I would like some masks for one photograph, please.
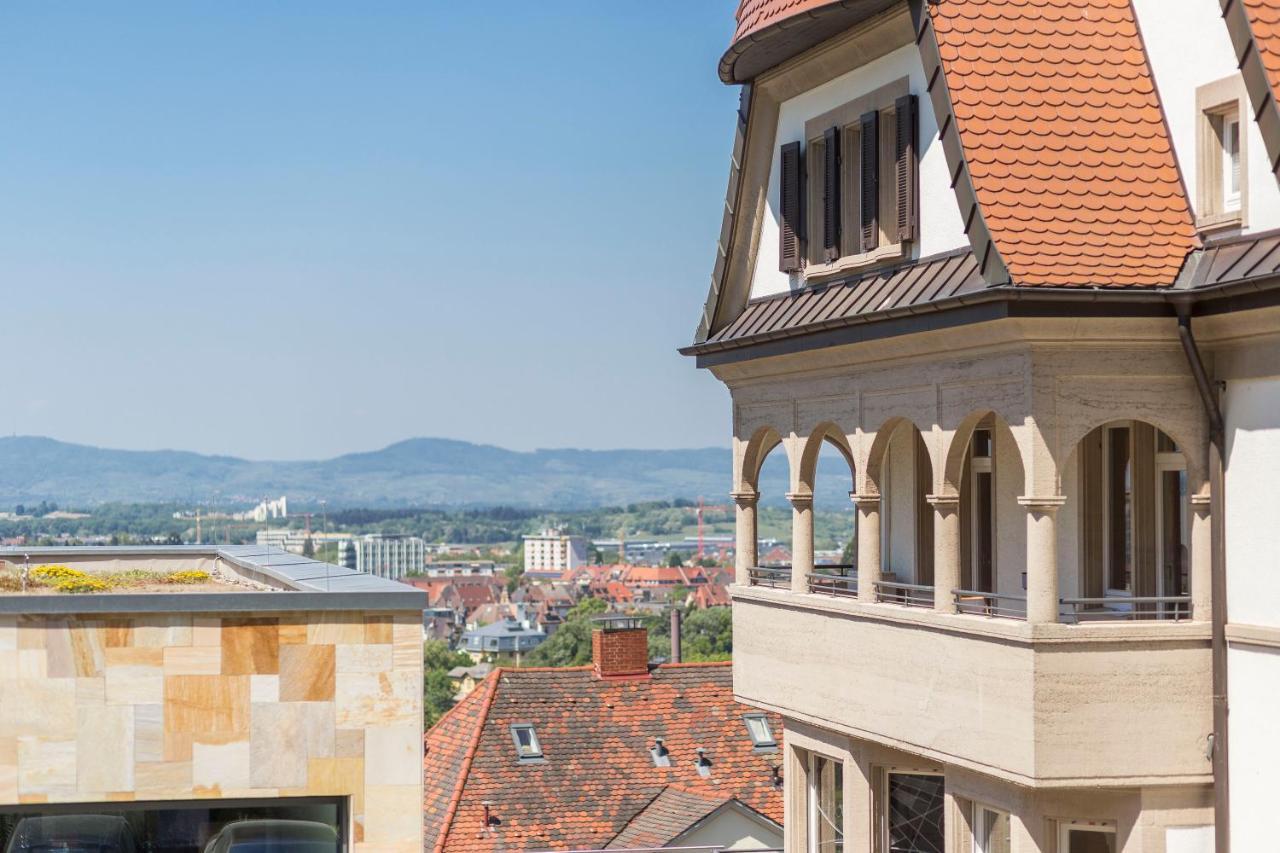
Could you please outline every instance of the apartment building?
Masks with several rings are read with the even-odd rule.
[[[398,580],[409,574],[418,574],[424,571],[426,548],[425,541],[419,537],[403,535],[381,534],[367,534],[340,542],[338,546],[339,561],[345,567],[386,579]]]
[[[257,546],[21,549],[0,551],[0,774],[0,844],[7,850],[181,851],[288,847],[288,849],[421,852],[422,593],[405,586]]]
[[[523,536],[524,558],[525,573],[532,576],[557,577],[565,571],[574,569],[587,563],[587,542],[585,537],[569,534],[557,529],[547,529],[537,534]]]
[[[728,192],[708,299],[689,354],[731,391],[737,521],[734,686],[737,698],[785,720],[786,850],[1063,853],[1275,850],[1270,774],[1280,751],[1270,725],[1280,678],[1280,580],[1271,565],[1280,544],[1269,487],[1280,473],[1280,51],[1280,2],[1259,0],[743,0],[719,77],[742,88]],[[826,446],[844,458],[856,519],[856,571],[824,569],[813,561],[813,497],[819,452]],[[760,466],[772,452],[787,461],[793,521],[790,564],[765,568],[756,553]]]

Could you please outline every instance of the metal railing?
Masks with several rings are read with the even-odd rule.
[[[968,614],[1026,620],[1026,596],[1022,595],[1002,594],[977,590],[953,589],[952,592],[959,612]]]
[[[815,566],[808,579],[808,586],[809,592],[840,597],[857,597],[857,574],[856,567],[850,564],[828,564]]]
[[[874,581],[877,602],[898,604],[917,607],[932,607],[934,603],[934,587],[930,585],[911,584],[895,581]]]
[[[1060,599],[1062,622],[1077,623],[1089,621],[1154,621],[1158,620],[1175,621],[1185,621],[1191,619],[1191,596],[1114,596],[1110,597],[1080,597]]]
[[[791,566],[778,566],[770,567],[756,566],[748,569],[748,577],[751,586],[787,589],[791,588]]]

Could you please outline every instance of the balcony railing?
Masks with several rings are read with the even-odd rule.
[[[1191,619],[1191,596],[1113,596],[1109,597],[1080,597],[1059,599],[1062,607],[1061,618],[1062,622],[1075,623],[1090,621],[1150,621],[1154,620],[1185,621]]]
[[[768,567],[758,566],[749,568],[748,573],[750,585],[773,588],[786,589],[791,588],[791,566],[778,566]]]
[[[840,597],[857,597],[857,572],[855,566],[847,564],[828,565],[815,566],[808,580],[809,592]]]
[[[955,589],[952,592],[959,612],[968,614],[1026,620],[1026,597],[1022,595],[1002,594],[977,590]]]
[[[918,607],[932,607],[934,603],[934,587],[930,585],[911,584],[894,581],[875,581],[876,602],[897,604]]]

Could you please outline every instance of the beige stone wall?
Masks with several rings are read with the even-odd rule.
[[[311,612],[282,615],[216,616],[181,614],[122,616],[0,616],[0,804],[323,796],[348,797],[352,849],[414,851],[421,850],[422,653],[420,620],[416,614]]]

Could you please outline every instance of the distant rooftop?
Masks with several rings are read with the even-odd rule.
[[[202,611],[327,609],[423,609],[426,594],[402,584],[264,545],[184,545],[180,546],[137,546],[0,548],[0,613],[197,610]]]

